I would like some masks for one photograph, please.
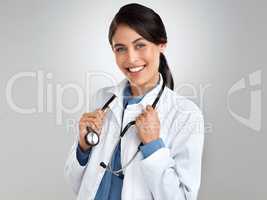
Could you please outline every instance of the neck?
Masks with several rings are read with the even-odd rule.
[[[137,85],[130,83],[131,90],[132,94],[132,96],[143,96],[149,91],[153,88],[155,87],[158,82],[160,77],[158,72],[149,82],[145,83],[142,85]]]

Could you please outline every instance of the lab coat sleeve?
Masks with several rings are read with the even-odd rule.
[[[81,184],[85,170],[90,161],[90,156],[88,162],[85,166],[81,166],[79,162],[78,161],[76,154],[77,149],[79,140],[79,134],[77,134],[68,156],[65,165],[64,170],[64,174],[65,178],[67,181],[71,186],[75,194],[78,194]],[[99,99],[101,99],[101,89],[95,93],[93,94],[91,99],[92,103],[90,106],[89,110],[94,110],[100,106],[99,101],[101,104],[101,100],[100,102]]]
[[[76,155],[76,151],[78,144],[78,137],[75,142],[71,148],[68,158],[66,162],[64,170],[64,174],[65,178],[69,184],[70,184],[75,194],[78,194],[80,186],[82,181],[83,175],[85,171],[87,165],[83,166],[80,165],[77,159]]]
[[[203,117],[200,111],[184,113],[182,117],[177,117],[175,130],[170,130],[174,136],[169,146],[159,149],[141,162],[141,169],[149,188],[155,200],[196,200],[200,186],[201,176],[201,165],[204,137],[204,122]]]

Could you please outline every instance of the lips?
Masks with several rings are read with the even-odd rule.
[[[128,72],[132,73],[136,73],[142,71],[145,67],[145,65],[141,66],[136,66],[127,68]]]

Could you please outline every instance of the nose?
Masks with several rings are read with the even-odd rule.
[[[137,61],[138,61],[139,57],[138,52],[137,51],[133,49],[129,49],[128,52],[128,58],[127,56],[128,63],[133,64]]]

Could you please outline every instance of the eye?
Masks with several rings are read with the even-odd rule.
[[[115,49],[116,52],[121,53],[126,51],[126,48],[124,47],[119,47]]]
[[[145,44],[140,43],[136,45],[136,49],[138,49],[142,48],[146,46]]]

